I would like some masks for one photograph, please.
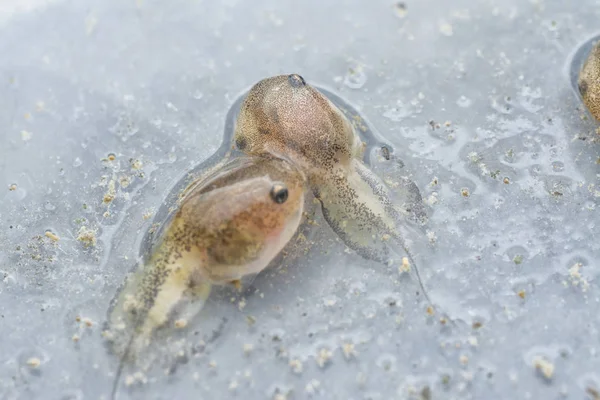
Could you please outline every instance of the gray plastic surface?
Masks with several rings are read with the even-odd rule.
[[[126,371],[118,398],[244,399],[303,398],[342,399],[576,399],[600,397],[600,272],[599,255],[600,151],[596,123],[587,114],[572,87],[572,70],[581,61],[576,50],[599,32],[600,8],[597,1],[433,0],[406,1],[404,9],[391,1],[202,1],[93,1],[3,2],[0,11],[0,399],[108,399],[118,361],[107,349],[101,336],[108,307],[140,251],[142,239],[174,184],[213,154],[222,143],[226,114],[239,95],[262,77],[297,72],[310,83],[328,88],[358,109],[405,163],[399,172],[416,182],[426,203],[429,221],[419,236],[410,238],[430,297],[457,325],[439,323],[440,313],[429,316],[415,279],[392,268],[364,260],[343,246],[322,220],[310,230],[307,250],[258,276],[241,296],[223,288],[185,330],[167,332],[152,348],[166,360],[144,374]]]

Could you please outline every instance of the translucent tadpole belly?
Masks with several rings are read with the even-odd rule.
[[[227,162],[212,170],[194,182],[183,192],[177,208],[172,214],[150,256],[129,278],[112,304],[106,335],[116,353],[131,361],[151,343],[153,332],[160,327],[191,319],[202,307],[212,286],[238,282],[245,276],[258,273],[270,263],[296,232],[302,218],[306,186],[305,175],[291,163],[273,157],[247,157],[243,156]]]

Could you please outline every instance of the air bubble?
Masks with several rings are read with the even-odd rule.
[[[343,81],[346,86],[352,89],[359,89],[363,87],[367,81],[367,77],[362,67],[357,65],[356,67],[352,67],[348,69],[348,71],[345,76]]]

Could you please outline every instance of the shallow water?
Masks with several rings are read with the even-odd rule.
[[[176,182],[220,149],[229,108],[250,85],[267,76],[296,71],[312,84],[325,87],[356,108],[404,163],[400,171],[418,184],[430,219],[412,245],[430,295],[460,326],[452,329],[427,314],[415,281],[393,269],[366,261],[346,249],[316,213],[317,227],[306,231],[298,253],[283,257],[274,268],[256,278],[242,297],[223,290],[187,329],[164,338],[159,350],[172,357],[122,391],[119,398],[272,398],[279,394],[294,398],[382,399],[391,397],[474,398],[581,398],[600,389],[598,223],[600,152],[596,139],[597,124],[586,114],[570,82],[578,48],[596,35],[600,10],[594,0],[583,0],[574,5],[557,1],[408,1],[403,12],[391,2],[368,3],[351,0],[330,5],[309,1],[288,6],[269,0],[259,3],[195,1],[175,2],[58,1],[10,14],[0,7],[0,54],[0,92],[0,234],[0,398],[108,398],[117,361],[105,348],[100,334],[109,304],[142,247],[142,241]],[[83,246],[92,235],[79,235],[82,226],[95,232],[96,246]],[[176,352],[193,347],[193,355],[181,359]]]

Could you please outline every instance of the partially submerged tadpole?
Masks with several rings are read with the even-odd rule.
[[[418,271],[417,266],[398,229],[404,220],[395,203],[394,197],[421,202],[420,194],[408,193],[409,184],[399,185],[396,195],[362,162],[363,144],[353,125],[337,107],[320,92],[308,84],[300,75],[292,74],[267,78],[254,85],[243,102],[237,121],[234,138],[238,149],[250,155],[284,155],[306,172],[309,184],[321,205],[325,219],[346,245],[366,258],[388,263],[399,247],[405,251],[416,272],[419,283],[427,300],[431,303]],[[382,157],[388,161],[391,157],[389,149],[385,148]]]
[[[135,362],[138,355],[150,345],[153,332],[171,320],[186,321],[202,309],[213,285],[235,283],[245,276],[259,273],[270,263],[292,237],[298,228],[304,208],[305,178],[303,173],[286,161],[271,157],[257,158],[241,157],[228,162],[188,187],[176,210],[149,260],[133,273],[116,299],[109,317],[109,328],[106,335],[116,353],[122,356],[113,389],[114,398],[124,363],[128,361]]]

